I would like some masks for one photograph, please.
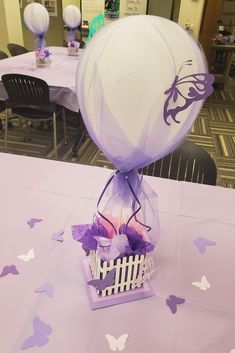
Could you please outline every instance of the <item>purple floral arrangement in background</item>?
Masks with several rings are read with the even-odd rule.
[[[68,47],[71,48],[77,48],[78,50],[79,46],[79,43],[76,41],[69,41],[68,43]]]
[[[35,50],[35,54],[37,62],[41,64],[43,64],[49,62],[51,54],[51,53],[48,48],[39,48]]]

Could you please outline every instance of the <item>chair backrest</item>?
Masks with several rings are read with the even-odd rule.
[[[143,169],[143,174],[183,181],[186,181],[211,185],[216,185],[217,170],[215,164],[213,160],[207,152],[202,148],[194,143],[190,141],[185,141],[180,147],[170,154],[163,158],[151,164]]]
[[[8,95],[9,101],[11,107],[23,107],[27,106],[33,108],[41,106],[43,107],[49,104],[49,89],[48,85],[44,80],[31,76],[24,75],[20,74],[6,74],[2,76],[2,81]]]
[[[5,52],[0,50],[0,60],[7,58],[8,58],[8,56]]]
[[[79,41],[80,45],[79,48],[83,49],[84,48],[85,48],[86,43],[82,40]]]
[[[13,56],[17,56],[28,52],[28,51],[29,50],[24,47],[20,45],[13,43],[9,43],[7,46],[8,49],[12,57]]]
[[[4,101],[0,101],[0,112],[4,111],[5,109],[5,102]]]

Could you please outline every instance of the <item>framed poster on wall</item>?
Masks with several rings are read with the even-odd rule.
[[[121,0],[120,3],[120,17],[136,15],[143,15],[147,14],[148,4],[148,0]]]
[[[57,0],[41,0],[42,5],[45,6],[50,16],[57,16]]]
[[[105,3],[104,14],[106,19],[114,20],[119,18],[120,14],[120,0],[106,0]]]
[[[104,13],[104,5],[105,1],[103,0],[81,0],[82,18],[90,23],[91,20],[100,13]]]

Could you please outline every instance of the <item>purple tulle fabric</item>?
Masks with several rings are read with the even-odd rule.
[[[183,29],[174,22],[155,16],[130,16],[116,21],[100,30],[96,34],[88,44],[79,62],[77,73],[77,94],[83,119],[91,137],[98,147],[115,166],[117,170],[128,171],[141,168],[163,157],[175,149],[186,136],[199,113],[204,101],[212,92],[213,77],[208,72],[206,60],[202,51],[195,40]],[[178,124],[170,119],[177,119]]]
[[[97,203],[97,211],[93,223],[89,224],[77,225],[72,226],[72,234],[74,239],[82,244],[82,247],[86,253],[92,250],[96,250],[101,259],[107,261],[114,259],[121,256],[134,255],[144,255],[154,250],[158,240],[159,234],[159,226],[157,200],[157,195],[143,179],[141,175],[136,171],[132,171],[128,173],[122,173],[118,171],[113,173],[107,182],[103,191]]]

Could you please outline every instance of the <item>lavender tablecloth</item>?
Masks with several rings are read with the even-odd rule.
[[[51,63],[49,67],[45,68],[36,68],[35,54],[32,52],[2,60],[0,62],[0,78],[3,74],[12,73],[18,73],[37,77],[43,79],[48,83],[50,90],[50,99],[55,102],[64,106],[73,111],[78,112],[79,108],[76,96],[75,79],[77,65],[80,55],[82,55],[83,49],[80,50],[78,56],[68,56],[67,52],[67,48],[61,47],[50,47],[49,49],[52,54],[51,57]],[[2,82],[0,82],[0,100],[7,99],[7,94],[3,86]]]
[[[145,177],[159,195],[159,211],[161,230],[161,238],[154,258],[156,270],[150,281],[156,296],[93,311],[90,309],[84,283],[81,262],[82,249],[71,237],[71,225],[90,222],[96,205],[97,198],[110,174],[110,170],[66,163],[5,154],[0,154],[1,171],[0,175],[1,223],[0,272],[4,266],[14,264],[20,274],[0,277],[0,353],[20,353],[23,341],[34,334],[32,323],[35,315],[52,327],[52,333],[48,336],[49,342],[41,347],[28,348],[27,352],[58,353],[105,353],[111,351],[105,335],[110,334],[118,340],[124,333],[129,335],[123,351],[129,353],[235,353],[235,289],[234,278],[235,258],[234,254],[235,244],[235,190],[149,177]],[[174,315],[165,303],[170,294],[185,299],[185,303],[178,306]],[[45,282],[54,285],[54,294],[51,298],[44,293],[35,293],[35,289]],[[213,241],[215,245],[206,247],[204,253],[200,252],[193,242],[198,237]],[[206,290],[202,290],[191,283],[198,282],[205,275],[211,287]],[[27,262],[20,260],[17,256],[28,252],[33,247],[36,257]],[[53,233],[64,230],[64,242],[52,241]],[[27,220],[34,218],[43,219],[32,228],[28,227]],[[118,342],[114,348],[118,350]]]

